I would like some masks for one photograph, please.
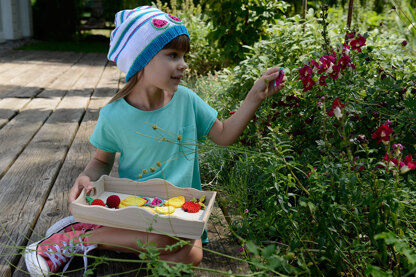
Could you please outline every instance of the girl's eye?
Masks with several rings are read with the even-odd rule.
[[[177,56],[177,54],[176,53],[173,53],[169,54],[169,57],[174,58],[178,57]]]

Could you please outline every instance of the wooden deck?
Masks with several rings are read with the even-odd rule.
[[[123,77],[113,63],[108,63],[104,54],[87,54],[64,52],[54,52],[3,50],[0,54],[0,276],[28,276],[21,254],[25,246],[42,238],[48,227],[58,220],[69,215],[67,204],[67,193],[76,178],[96,151],[89,143],[88,139],[95,125],[99,110],[118,89]],[[208,229],[210,242],[205,248],[239,258],[238,247],[232,240],[221,210],[216,206],[208,224]],[[204,250],[204,260],[200,267],[243,273],[247,272],[247,265]],[[103,265],[94,271],[95,276],[104,276],[110,274],[114,276],[137,276],[137,272],[122,274],[120,273],[137,268],[137,263],[112,262],[107,265]],[[132,256],[109,252],[97,251],[93,255],[132,259]],[[221,274],[198,270],[196,276],[217,276]],[[70,268],[82,267],[82,259],[76,258]],[[82,276],[83,270],[68,274],[72,276]]]

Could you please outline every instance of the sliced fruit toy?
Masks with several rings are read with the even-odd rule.
[[[154,207],[163,205],[165,202],[164,200],[157,197],[155,197],[151,202],[146,205],[148,205]]]
[[[95,205],[104,206],[105,208],[105,203],[100,199],[94,199],[91,203],[91,205]]]
[[[184,196],[179,196],[171,198],[166,201],[165,200],[165,205],[168,206],[172,206],[176,208],[180,208],[185,202],[185,200]]]
[[[197,202],[193,200],[191,200],[186,202],[182,205],[182,209],[186,212],[191,213],[197,213],[200,209],[201,211],[201,205]]]
[[[138,207],[145,205],[148,201],[148,200],[141,197],[133,196],[129,196],[121,201],[119,205],[119,208],[123,208],[129,206],[140,206]]]
[[[176,208],[172,206],[162,206],[160,207],[155,207],[155,211],[158,213],[164,214],[166,215],[173,214],[171,213],[175,212]]]

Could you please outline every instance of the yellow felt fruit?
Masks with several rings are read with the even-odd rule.
[[[172,206],[161,206],[159,207],[155,207],[156,212],[167,215],[172,214],[174,211],[175,213],[176,208]]]
[[[129,206],[142,206],[148,202],[149,201],[145,199],[140,197],[134,196],[129,196],[121,201],[119,205],[119,208],[123,208]]]
[[[163,203],[167,206],[172,206],[176,208],[180,208],[185,202],[185,200],[184,196],[178,196],[169,199]]]
[[[155,214],[155,212],[154,208],[149,207],[145,206],[141,208],[143,208],[144,209],[154,214]]]

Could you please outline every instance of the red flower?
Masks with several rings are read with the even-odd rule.
[[[353,40],[350,42],[351,48],[353,50],[357,50],[355,51],[361,52],[361,47],[366,45],[366,40],[363,36],[359,35],[359,37],[357,39]]]
[[[345,106],[344,104],[340,102],[339,98],[338,97],[333,101],[332,106],[332,108],[328,111],[328,115],[330,116],[334,116],[335,115],[339,120],[342,116],[342,110]]]
[[[377,143],[378,145],[381,141],[386,142],[390,140],[390,134],[393,133],[393,129],[389,127],[391,123],[392,122],[388,121],[387,122],[381,125],[372,135],[372,139],[378,139]]]
[[[321,75],[319,79],[319,84],[322,86],[327,86],[326,82],[326,78],[330,77],[329,76],[323,75]]]
[[[412,155],[408,155],[405,157],[404,164],[404,165],[400,167],[400,171],[402,174],[408,172],[408,171],[416,168],[416,161],[413,161],[412,159]]]
[[[329,76],[333,78],[334,80],[337,79],[338,79],[340,70],[341,70],[341,67],[338,65],[333,65],[331,71],[332,71]]]
[[[299,69],[299,74],[300,78],[299,79],[303,80],[303,81],[311,78],[312,76],[313,69],[310,66],[306,65],[305,66]]]
[[[343,48],[342,52],[343,54],[347,54],[351,49],[351,47],[347,44],[343,44]]]
[[[311,63],[312,68],[317,68],[318,69],[319,68],[319,64],[314,60],[312,60]]]
[[[401,161],[400,164],[396,158],[389,159],[388,155],[386,153],[383,159],[384,160],[387,162],[389,168],[396,167],[399,169],[401,174],[408,172],[408,171],[416,168],[416,161],[413,161],[412,159],[412,155],[407,155],[404,160],[405,161]]]
[[[311,79],[308,79],[302,80],[303,84],[303,91],[306,92],[312,90],[313,86],[315,85],[315,81],[314,80],[310,78]]]
[[[354,31],[350,33],[346,33],[348,34],[346,35],[348,39],[351,39],[355,37],[355,31]]]
[[[402,46],[406,46],[407,45],[407,41],[405,40],[403,41],[402,42]]]
[[[335,64],[335,57],[327,55],[323,55],[320,59],[321,63],[322,63],[319,67],[318,73],[322,73],[326,71],[330,68],[331,64]]]
[[[351,60],[349,56],[344,54],[339,60],[338,63],[341,67],[343,69],[344,69],[348,66],[350,66],[350,64]]]

